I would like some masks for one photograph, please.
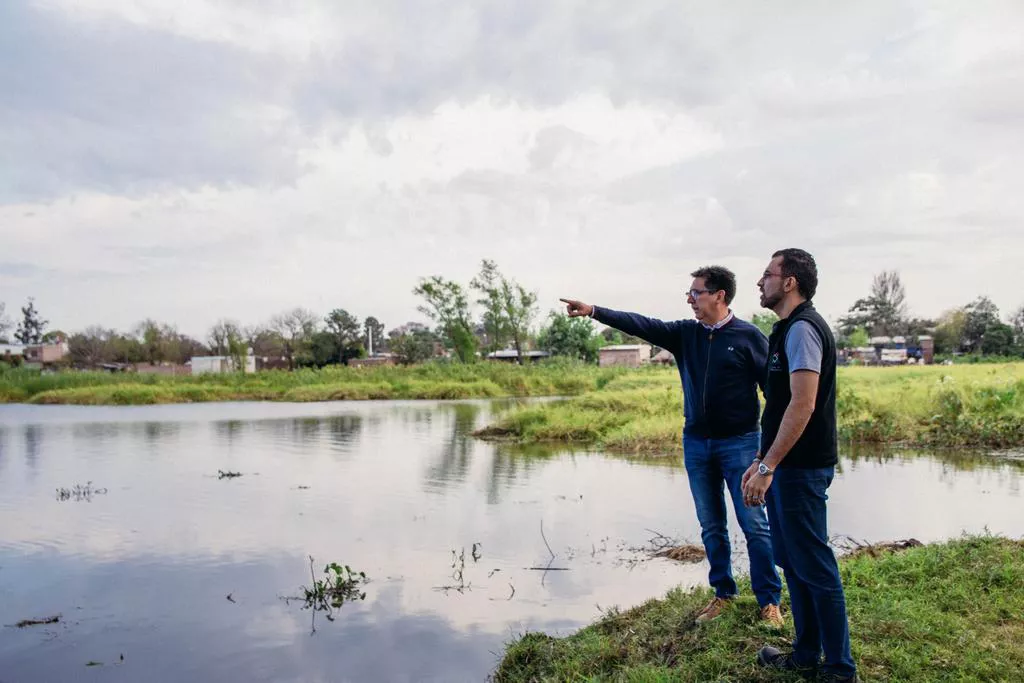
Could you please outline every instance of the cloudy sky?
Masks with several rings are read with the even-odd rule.
[[[914,313],[931,316],[987,293],[1006,314],[1024,302],[1020,271],[1024,242],[1024,2],[948,2],[792,3],[562,0],[480,1],[93,0],[13,0],[0,3],[0,299],[11,313],[30,295],[54,326],[70,331],[96,323],[125,329],[146,316],[173,323],[199,337],[221,316],[252,324],[298,304],[322,313],[334,307],[381,318],[389,328],[420,317],[411,291],[420,276],[437,274],[467,282],[486,257],[539,294],[544,312],[562,295],[666,317],[686,316],[682,295],[694,267],[713,262],[733,267],[742,282],[734,308],[744,316],[756,311],[755,281],[774,249],[799,245],[816,255],[822,276],[817,305],[833,319],[867,291],[874,272],[899,269]]]

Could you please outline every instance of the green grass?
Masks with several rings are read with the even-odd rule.
[[[916,681],[1018,681],[1024,668],[1024,546],[1022,542],[986,536],[969,538],[877,556],[840,560],[848,607],[854,657],[864,680],[896,683]],[[596,623],[562,639],[539,633],[528,633],[509,645],[494,677],[496,683],[539,681],[794,681],[800,679],[761,670],[753,664],[756,651],[766,643],[785,648],[792,635],[788,614],[786,631],[773,635],[757,625],[756,605],[747,584],[741,587],[741,597],[720,619],[698,629],[692,620],[713,594],[709,590],[672,590],[667,596],[625,611],[612,610]]]
[[[852,442],[904,443],[922,446],[958,446],[1005,447],[1024,445],[1024,362],[991,365],[906,367],[902,368],[840,368],[838,380],[837,409],[841,439]],[[635,452],[677,452],[681,450],[682,396],[675,370],[651,369],[624,374],[607,380],[600,388],[567,401],[525,407],[508,413],[481,434],[527,442],[554,441],[585,443],[608,449]]]
[[[574,363],[556,361],[523,367],[500,363],[478,363],[469,365],[432,363],[411,367],[302,369],[294,372],[270,371],[244,375],[239,374],[174,377],[127,373],[65,372],[43,375],[36,371],[17,369],[0,370],[0,402],[22,402],[47,404],[122,405],[238,400],[312,401],[386,399],[461,399],[512,396],[570,396],[593,390],[623,374],[623,369],[605,369]]]
[[[73,372],[46,375],[22,369],[0,370],[0,401],[48,404],[125,405],[242,400],[295,401],[494,398],[510,396],[571,396],[570,400],[526,406],[508,412],[484,434],[525,443],[550,442],[591,446],[631,453],[677,453],[680,449],[682,395],[675,369],[648,367],[636,371],[560,362],[523,366],[494,363],[459,364],[432,363],[406,368],[332,368],[191,377]],[[947,366],[921,366],[898,368],[840,368],[838,383],[838,411],[840,436],[850,442],[904,443],[919,446],[1004,447],[1024,445],[1024,362]]]

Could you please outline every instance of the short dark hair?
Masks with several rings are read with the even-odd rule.
[[[787,248],[775,252],[772,257],[782,257],[781,270],[783,277],[794,277],[797,282],[798,290],[805,299],[810,300],[815,295],[818,283],[818,277],[816,263],[812,255],[804,250],[796,248]]]
[[[725,291],[725,303],[730,304],[734,297],[736,292],[736,278],[733,272],[725,267],[712,265],[699,268],[691,273],[691,277],[704,279],[706,288],[712,292]]]

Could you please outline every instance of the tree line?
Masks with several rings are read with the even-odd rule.
[[[214,324],[203,341],[179,332],[175,326],[146,318],[127,333],[95,325],[70,335],[50,329],[30,297],[16,325],[5,313],[5,305],[0,301],[0,343],[9,343],[9,331],[19,344],[39,344],[61,339],[68,341],[70,362],[77,367],[95,367],[105,364],[169,363],[182,364],[194,356],[209,355],[235,357],[237,367],[243,367],[243,357],[250,353],[262,358],[272,358],[288,369],[344,364],[373,352],[388,352],[402,364],[418,363],[444,353],[461,362],[470,362],[497,350],[513,349],[520,363],[525,352],[532,349],[594,363],[602,345],[640,342],[611,328],[598,334],[590,318],[571,318],[551,310],[538,328],[537,294],[501,272],[496,261],[484,259],[477,274],[466,285],[437,275],[421,278],[412,292],[420,301],[418,308],[434,325],[410,321],[385,333],[386,326],[374,315],[361,319],[341,307],[321,316],[301,306],[277,314],[262,324],[245,326],[227,317]],[[1007,356],[1024,354],[1024,305],[1004,322],[996,305],[984,295],[967,304],[947,310],[935,320],[911,316],[906,303],[906,290],[897,271],[884,271],[874,276],[869,295],[856,300],[836,324],[839,347],[864,347],[873,336],[934,337],[936,354],[967,353]],[[770,312],[753,314],[752,322],[768,335],[777,318]]]
[[[1004,321],[996,304],[988,296],[979,296],[971,302],[946,310],[936,319],[921,318],[911,314],[906,303],[906,290],[897,271],[884,271],[874,276],[869,294],[857,300],[838,321],[838,340],[840,344],[851,347],[866,346],[872,337],[889,336],[902,336],[912,338],[928,335],[933,337],[936,354],[979,354],[1001,356],[1024,356],[1024,304],[1011,314],[1008,321]]]
[[[596,334],[591,320],[568,319],[551,311],[547,324],[535,331],[537,295],[512,278],[503,275],[495,261],[484,259],[479,272],[467,285],[435,275],[421,278],[412,293],[420,299],[419,309],[434,325],[410,321],[385,333],[386,326],[374,315],[361,319],[343,308],[335,308],[323,317],[301,306],[277,314],[264,323],[246,326],[227,318],[216,321],[203,341],[179,332],[174,325],[146,318],[127,332],[95,325],[73,334],[48,329],[49,322],[43,319],[31,298],[21,310],[22,316],[16,327],[0,302],[0,343],[9,343],[8,332],[17,328],[12,339],[21,344],[37,344],[65,340],[69,347],[69,363],[79,367],[96,367],[107,364],[169,363],[182,364],[194,356],[211,355],[233,357],[236,367],[243,367],[245,355],[276,359],[287,369],[343,364],[372,352],[389,352],[401,364],[417,363],[447,353],[458,361],[470,362],[493,351],[513,348],[520,363],[525,352],[540,347],[555,354],[596,362],[598,348],[608,340]]]

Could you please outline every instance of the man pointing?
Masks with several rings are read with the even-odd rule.
[[[634,313],[627,313],[563,298],[570,317],[586,316],[667,350],[675,356],[683,385],[685,425],[683,431],[684,461],[710,567],[709,582],[715,590],[715,597],[696,617],[698,624],[716,618],[739,592],[731,569],[731,547],[728,533],[724,489],[728,489],[738,522],[745,536],[750,563],[751,584],[760,608],[759,618],[768,625],[780,628],[784,623],[779,609],[781,582],[775,570],[767,518],[763,508],[744,506],[741,478],[759,449],[759,403],[756,386],[764,383],[767,341],[756,327],[735,317],[729,308],[736,291],[735,275],[726,268],[711,265],[692,272],[693,281],[685,295],[696,320],[662,321]]]

